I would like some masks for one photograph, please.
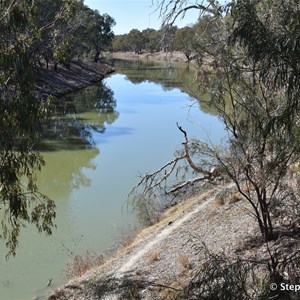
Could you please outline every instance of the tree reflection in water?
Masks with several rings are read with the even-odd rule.
[[[72,150],[84,149],[95,144],[93,136],[96,133],[103,134],[106,129],[105,124],[111,124],[117,120],[119,114],[116,110],[117,104],[112,90],[101,82],[96,85],[89,87],[60,99],[53,100],[52,111],[52,115],[49,121],[43,128],[43,141],[39,148],[47,151],[52,150],[67,149]]]

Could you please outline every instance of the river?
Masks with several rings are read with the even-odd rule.
[[[176,121],[191,135],[204,139],[210,138],[212,142],[219,142],[224,135],[224,130],[217,117],[204,111],[196,100],[188,95],[189,90],[194,89],[193,72],[185,66],[153,63],[130,62],[118,61],[116,65],[116,72],[99,84],[85,89],[60,101],[56,108],[57,115],[44,130],[44,139],[40,149],[47,164],[38,175],[38,185],[41,191],[54,200],[57,206],[56,228],[50,237],[38,234],[32,226],[22,230],[16,257],[5,260],[5,247],[1,247],[0,274],[0,300],[18,300],[41,299],[50,291],[63,284],[66,279],[64,269],[71,256],[89,250],[103,253],[112,247],[115,241],[121,238],[135,220],[134,216],[127,208],[126,202],[129,191],[138,182],[139,174],[159,168],[162,164],[172,158],[175,151],[181,144],[183,137],[176,126]],[[52,279],[50,287],[46,287],[49,279]]]

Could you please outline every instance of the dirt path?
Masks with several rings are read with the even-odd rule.
[[[137,248],[135,252],[131,254],[130,258],[124,262],[123,266],[120,267],[116,275],[121,277],[125,273],[131,271],[139,260],[153,249],[155,249],[158,244],[164,239],[168,237],[188,220],[192,218],[201,211],[201,210],[215,199],[215,194],[206,200],[202,203],[197,206],[191,211],[185,214],[171,224],[160,232],[159,234],[155,236],[151,239],[147,241],[147,244],[140,248]]]

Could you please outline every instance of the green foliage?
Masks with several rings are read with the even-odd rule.
[[[5,240],[10,254],[15,254],[21,227],[28,223],[34,223],[39,231],[50,234],[53,226],[53,220],[55,216],[55,206],[54,202],[38,192],[36,185],[36,172],[40,170],[44,163],[42,157],[34,151],[34,146],[39,137],[39,131],[41,124],[45,118],[46,103],[38,101],[34,93],[34,72],[31,59],[32,51],[36,36],[35,19],[35,10],[31,2],[18,0],[11,8],[9,1],[5,3],[1,2],[0,27],[1,27],[0,36],[0,126],[1,130],[0,145],[0,187],[1,225],[2,231],[1,238]]]
[[[209,15],[205,15],[194,24],[180,29],[175,26],[163,26],[160,30],[155,30],[150,28],[140,31],[136,29],[132,29],[128,34],[118,35],[115,36],[112,43],[112,51],[134,51],[135,53],[139,53],[143,51],[147,51],[152,53],[160,51],[182,51],[186,56],[189,63],[193,58],[201,59],[207,53],[211,54],[216,51],[220,35],[222,34],[220,20]]]
[[[37,190],[36,177],[44,164],[42,156],[34,150],[40,138],[42,125],[47,118],[49,109],[47,100],[38,99],[35,93],[35,68],[38,63],[42,67],[42,60],[46,61],[48,68],[50,60],[54,62],[54,67],[60,62],[69,69],[72,58],[88,50],[101,51],[108,46],[113,35],[111,29],[115,21],[108,15],[102,15],[84,6],[83,1],[69,0],[47,0],[43,1],[9,0],[0,2],[0,126],[1,130],[0,145],[0,181],[1,237],[6,243],[10,255],[15,254],[19,235],[22,227],[29,223],[34,224],[39,232],[51,234],[55,215],[55,203]],[[83,35],[85,46],[81,51],[81,46],[78,42],[79,35]],[[111,99],[112,95],[107,90],[107,99]],[[104,108],[114,110],[114,103],[109,103],[113,106]],[[103,109],[104,104],[99,103],[99,109]]]
[[[93,48],[94,52],[94,60],[96,63],[99,59],[100,52],[107,49],[110,45],[114,36],[112,28],[115,24],[115,20],[107,14],[102,15],[96,10],[89,14],[88,26],[86,31],[86,35],[87,43],[91,44]]]
[[[273,1],[263,1],[258,3],[247,1],[238,1],[232,10],[234,20],[235,24],[231,39],[232,42],[239,42],[245,48],[247,56],[257,64],[257,72],[264,82],[270,88],[281,90],[285,90],[288,101],[288,105],[285,106],[278,117],[278,121],[282,121],[287,125],[295,122],[295,110],[299,108],[300,78],[299,74],[300,40],[299,30],[300,29],[298,5],[298,1],[290,0],[284,2],[275,0]]]
[[[127,41],[131,46],[131,50],[132,50],[136,53],[141,53],[142,49],[143,49],[145,44],[145,40],[143,35],[140,31],[136,29],[132,29],[129,33],[127,37]]]
[[[175,35],[174,42],[174,49],[178,51],[180,51],[184,53],[188,61],[189,62],[191,58],[191,54],[194,52],[195,48],[195,41],[194,36],[195,38],[195,32],[194,28],[189,27],[185,27],[181,29],[178,29]]]

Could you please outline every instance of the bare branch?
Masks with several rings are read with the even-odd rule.
[[[172,194],[180,190],[181,190],[186,187],[194,184],[201,181],[211,180],[212,178],[211,176],[207,175],[208,176],[199,177],[189,180],[186,181],[182,183],[175,185],[171,190],[167,191],[166,190],[166,194]]]
[[[147,196],[147,199],[150,199],[157,191],[166,195],[174,194],[174,193],[179,191],[186,187],[194,184],[201,181],[212,181],[221,176],[222,174],[220,168],[216,168],[210,171],[206,170],[206,169],[195,164],[192,158],[190,151],[191,144],[190,143],[186,131],[177,123],[178,129],[183,133],[185,140],[182,144],[183,144],[184,148],[182,154],[177,156],[173,159],[169,161],[162,166],[157,170],[151,173],[142,176],[140,182],[135,186],[128,195],[132,195],[138,192],[138,190],[141,190],[141,195]],[[167,187],[167,181],[174,173],[177,168],[176,176],[179,170],[180,172],[180,167],[179,163],[187,163],[190,168],[197,173],[200,173],[205,176],[198,177],[181,182],[177,184],[168,190]]]
[[[0,18],[0,22],[2,22],[11,12],[19,3],[21,1],[17,0],[13,0],[10,4],[8,8],[6,10],[2,17]]]
[[[157,7],[156,11],[159,11],[160,16],[163,20],[163,26],[173,26],[175,22],[181,15],[183,19],[187,11],[194,9],[198,10],[203,13],[208,13],[214,15],[219,15],[221,6],[215,4],[208,0],[206,4],[204,0],[200,3],[196,3],[192,5],[186,0],[163,0],[161,1],[157,1]],[[152,5],[154,5],[154,1],[152,1]]]

